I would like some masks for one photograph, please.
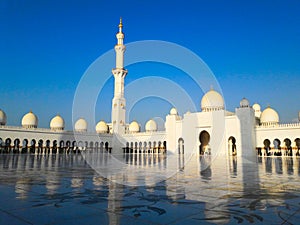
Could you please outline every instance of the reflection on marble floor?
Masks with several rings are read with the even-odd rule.
[[[174,176],[155,185],[131,187],[111,182],[107,179],[103,178],[90,168],[81,155],[0,155],[0,190],[1,194],[0,207],[0,224],[127,224],[235,224],[239,223],[284,224],[297,224],[300,219],[300,169],[299,158],[293,157],[274,157],[256,158],[251,160],[233,157],[226,159],[222,157],[213,160],[208,157],[194,157],[184,166],[182,155],[178,159],[179,172]],[[154,159],[141,158],[141,160],[136,160],[138,156],[128,156],[128,163],[152,163]],[[165,157],[158,160],[166,160]]]

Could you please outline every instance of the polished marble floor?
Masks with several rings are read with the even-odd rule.
[[[92,169],[80,155],[0,155],[0,224],[109,224],[113,225],[122,224],[181,224],[267,224],[300,224],[300,159],[295,157],[257,158],[255,162],[235,157],[214,159],[210,166],[203,170],[202,163],[205,159],[195,156],[174,176],[155,185],[137,186],[127,186],[111,182],[107,179],[103,178]]]

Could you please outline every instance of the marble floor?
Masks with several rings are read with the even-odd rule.
[[[300,159],[295,157],[275,157],[257,158],[257,162],[249,162],[243,159],[234,157],[215,159],[208,168],[201,169],[201,157],[195,156],[176,174],[170,178],[155,185],[137,186],[130,186],[114,183],[96,173],[85,161],[81,155],[3,155],[0,158],[0,224],[109,224],[113,225],[122,224],[172,224],[176,225],[195,224],[300,224]]]

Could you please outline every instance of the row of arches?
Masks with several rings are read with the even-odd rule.
[[[152,141],[147,142],[145,141],[143,142],[126,142],[126,147],[123,148],[123,152],[126,153],[147,153],[151,154],[156,153],[166,153],[167,146],[167,142],[165,141],[156,141],[150,142]]]
[[[200,132],[199,137],[200,144],[199,147],[199,154],[202,155],[208,154],[209,155],[211,154],[210,141],[210,134],[205,130],[204,130]],[[228,147],[229,155],[236,155],[237,153],[236,142],[236,138],[232,136],[231,135],[228,139]],[[184,140],[181,136],[178,140],[177,151],[178,149],[178,154],[184,154]]]
[[[275,138],[271,143],[270,139],[265,139],[263,142],[264,147],[262,148],[257,148],[258,154],[260,156],[300,156],[300,138],[296,138],[292,143],[291,139],[287,138],[286,138],[282,141],[279,140],[281,139]]]
[[[11,138],[7,138],[4,140],[0,137],[0,153],[17,153],[46,154],[67,153],[65,154],[74,153],[78,153],[83,150],[98,150],[102,151],[111,152],[111,148],[108,142],[102,142],[74,141],[66,140],[68,141],[60,140],[52,140],[54,141],[47,140],[45,141],[41,139],[38,140],[34,139],[25,139],[21,140],[17,138],[13,140]]]

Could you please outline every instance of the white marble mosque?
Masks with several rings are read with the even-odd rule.
[[[115,81],[114,86],[114,97],[112,101],[111,122],[100,121],[96,124],[88,124],[84,118],[79,118],[74,125],[74,131],[65,130],[65,121],[59,114],[53,117],[49,125],[49,129],[38,127],[38,116],[31,111],[24,115],[21,121],[21,126],[7,126],[7,116],[4,111],[0,110],[0,152],[47,154],[66,153],[92,149],[98,149],[102,151],[113,152],[156,154],[169,152],[182,154],[187,148],[199,154],[210,154],[218,145],[222,149],[221,154],[242,156],[252,154],[257,154],[263,156],[273,155],[284,156],[297,156],[300,152],[300,122],[285,124],[280,123],[279,115],[271,106],[262,110],[260,105],[256,103],[251,106],[248,100],[243,98],[233,113],[225,110],[223,97],[216,91],[212,89],[201,98],[201,112],[187,112],[180,116],[175,108],[172,108],[165,119],[165,129],[158,131],[157,123],[151,118],[145,125],[145,131],[141,131],[141,125],[136,121],[125,121],[126,105],[124,81],[128,71],[123,67],[125,47],[123,42],[124,38],[122,21],[120,21],[115,48],[116,56],[116,68],[112,70]],[[113,138],[116,134],[123,139],[119,148],[114,147]],[[221,126],[217,123],[223,123],[221,136],[216,131]],[[94,132],[88,131],[88,126],[95,126]],[[74,136],[79,136],[83,139],[78,141]]]

